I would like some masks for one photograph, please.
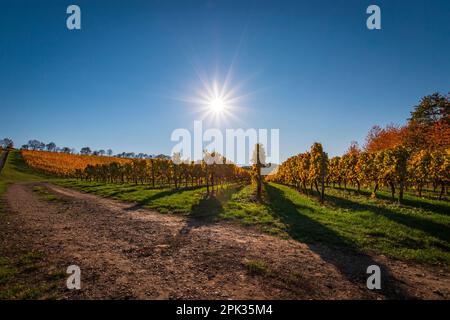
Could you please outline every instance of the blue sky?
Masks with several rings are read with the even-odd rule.
[[[422,96],[438,91],[445,94],[450,89],[450,1],[233,1],[190,1],[99,1],[46,1],[0,0],[0,137],[11,137],[19,146],[31,139],[53,141],[60,146],[102,148],[112,148],[115,152],[130,151],[157,154],[170,152],[174,144],[169,138],[175,128],[192,128],[194,120],[200,119],[196,106],[183,100],[202,91],[201,78],[222,82],[231,69],[230,86],[240,86],[236,94],[245,96],[233,118],[221,121],[220,128],[279,128],[281,159],[306,150],[315,141],[320,141],[332,156],[345,151],[352,139],[363,143],[367,132],[373,124],[404,123],[412,108]],[[80,5],[82,14],[82,30],[70,31],[66,28],[66,7],[71,4]],[[371,3],[381,6],[382,30],[371,31],[366,28],[366,9]],[[211,122],[205,127],[217,125]]]

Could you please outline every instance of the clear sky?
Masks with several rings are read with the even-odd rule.
[[[11,137],[18,146],[33,138],[48,142],[53,141],[59,146],[102,148],[111,148],[116,152],[170,153],[174,143],[170,141],[171,132],[177,128],[192,129],[194,120],[199,119],[196,104],[185,100],[202,92],[202,81],[223,83],[228,74],[229,87],[237,87],[235,95],[244,97],[234,111],[235,117],[220,122],[220,128],[279,128],[281,159],[305,150],[315,141],[320,141],[331,155],[343,153],[352,139],[363,143],[367,132],[373,124],[403,123],[420,97],[438,91],[445,94],[450,88],[450,1],[358,1],[354,0],[310,1],[183,0],[139,1],[62,0],[46,1],[0,0],[0,137]],[[381,6],[382,30],[369,31],[366,27],[366,9],[371,3]],[[74,3],[81,7],[81,30],[70,31],[66,27],[66,7]]]

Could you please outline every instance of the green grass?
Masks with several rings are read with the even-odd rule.
[[[42,186],[34,186],[33,189],[33,191],[40,195],[40,197],[48,201],[53,202],[57,202],[57,201],[61,202],[63,201],[54,194],[47,188]]]
[[[44,256],[43,255],[41,252],[31,251],[30,251],[21,256],[18,263],[22,266],[26,268],[35,268],[37,263],[42,260]]]
[[[28,181],[38,181],[47,180],[51,178],[37,173],[31,169],[25,164],[19,151],[15,150],[10,151],[4,167],[0,174],[1,181],[13,182]]]
[[[225,219],[238,221],[245,226],[255,226],[264,232],[272,234],[285,235],[285,226],[278,217],[276,217],[267,205],[261,204],[255,201],[255,197],[254,193],[255,189],[254,185],[249,185],[232,195],[231,200],[226,203],[224,211],[220,216],[221,218]]]
[[[16,268],[11,265],[9,259],[8,259],[4,257],[0,257],[0,285],[2,285],[8,283],[16,274],[17,276],[18,271]]]
[[[29,181],[40,181],[52,179],[50,177],[39,174],[34,171],[26,166],[19,151],[13,149],[9,154],[5,165],[0,173],[0,200],[11,183]],[[0,203],[0,211],[2,206],[1,200]]]
[[[320,205],[317,200],[307,197],[288,187],[275,184],[267,184],[266,191],[270,200],[268,205],[275,219],[280,219],[284,225],[285,231],[293,238],[303,242],[331,244],[363,252],[373,251],[401,259],[414,260],[421,262],[450,264],[450,204],[443,201],[420,199],[408,194],[406,204],[401,205],[385,199],[372,199],[366,196],[337,189],[327,189],[325,206]]]
[[[206,191],[206,187],[192,188],[182,188],[178,190],[166,188],[158,189],[153,189],[146,185],[124,184],[114,184],[90,182],[70,179],[58,180],[54,182],[65,187],[70,187],[86,192],[127,202],[131,202],[135,203],[135,208],[143,207],[156,210],[162,213],[173,213],[189,215],[204,216],[208,215],[209,219],[213,215],[218,214],[221,210],[221,202],[226,194],[231,190],[235,190],[233,186],[226,186],[220,189],[216,197],[205,198]],[[208,208],[207,213],[204,208]]]
[[[264,261],[256,260],[247,260],[249,261],[244,261],[244,265],[250,275],[262,275],[260,276],[268,275],[270,271],[267,265]]]
[[[0,300],[11,299],[38,299],[44,297],[50,297],[54,288],[61,279],[60,273],[52,273],[47,276],[50,281],[43,282],[41,281],[37,281],[33,275],[34,272],[39,272],[40,264],[44,258],[43,253],[32,251],[19,255],[14,259],[4,257],[0,257]]]

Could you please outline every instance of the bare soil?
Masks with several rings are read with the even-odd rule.
[[[395,260],[379,255],[348,252],[341,249],[302,243],[264,234],[226,222],[210,223],[179,216],[162,214],[137,207],[133,204],[120,202],[74,191],[46,183],[23,183],[10,186],[6,195],[6,212],[0,220],[0,254],[13,259],[25,252],[37,252],[43,255],[38,267],[20,274],[23,280],[46,284],[53,282],[51,293],[46,292],[41,298],[79,299],[399,299],[408,298],[431,299],[450,299],[450,279],[447,267],[423,265]],[[378,264],[382,270],[382,290],[368,290],[366,286],[366,268],[372,264]],[[82,290],[66,290],[66,267],[75,263],[81,268]],[[53,197],[46,197],[35,191],[36,186],[46,188]],[[55,274],[63,275],[55,278]]]

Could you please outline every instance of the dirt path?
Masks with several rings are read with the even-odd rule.
[[[49,281],[49,274],[63,273],[71,263],[80,266],[82,274],[82,289],[71,291],[65,289],[65,276],[58,280],[53,293],[57,298],[82,299],[136,298],[141,299],[341,299],[428,298],[450,298],[450,281],[447,269],[409,264],[379,256],[357,255],[319,246],[311,246],[291,240],[286,240],[262,234],[224,222],[209,224],[172,215],[164,215],[127,204],[43,183],[13,184],[6,194],[7,212],[0,225],[0,248],[2,255],[11,257],[21,252],[31,251],[43,253],[43,259],[37,269],[29,271],[29,279],[33,281]],[[383,269],[382,290],[371,291],[366,288],[366,267],[375,262]],[[47,189],[56,196],[46,196],[36,191],[36,186]]]

